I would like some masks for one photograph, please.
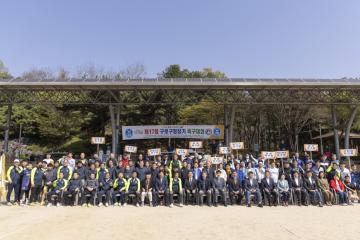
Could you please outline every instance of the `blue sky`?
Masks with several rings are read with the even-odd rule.
[[[293,77],[314,78],[360,77],[360,0],[165,0],[61,0],[56,1],[42,0],[0,0],[0,57],[13,75],[19,75],[23,72],[35,67],[57,69],[60,65],[74,72],[81,65],[91,64],[111,70],[117,70],[139,61],[145,65],[148,77],[154,77],[168,65],[175,63],[192,70],[208,67],[223,71],[230,77]]]

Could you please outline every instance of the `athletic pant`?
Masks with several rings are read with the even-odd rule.
[[[115,190],[112,195],[112,202],[115,203],[120,202],[122,204],[126,203],[125,202],[125,191],[121,191]],[[119,195],[121,196],[116,196]],[[119,198],[119,202],[118,200]]]
[[[62,203],[62,191],[60,190],[54,190],[56,189],[52,190],[48,193],[48,202],[53,204],[54,206],[57,203]],[[58,198],[53,198],[53,196],[55,196]]]
[[[35,185],[35,186],[31,188],[30,201],[30,203],[35,202],[40,200],[40,194],[42,190],[42,186],[40,185]]]
[[[23,202],[24,203],[25,203],[27,198],[28,200],[29,198],[30,189],[26,189],[28,190],[21,190],[20,195],[20,200],[22,200],[25,193],[25,198]]]
[[[84,204],[88,203],[87,200],[87,195],[90,195],[90,199],[89,203],[92,204],[94,204],[95,194],[96,196],[96,190],[89,191],[88,189],[84,189],[84,190],[83,194],[84,193],[82,197],[82,204]]]
[[[106,203],[110,203],[111,194],[111,190],[102,190],[98,192],[98,199],[99,203],[102,202],[103,198],[104,195],[105,197],[105,199]]]
[[[174,198],[174,194],[178,194],[178,199],[181,205],[182,203],[183,205],[183,193],[182,191],[178,191],[176,192],[170,192],[170,204],[173,204],[174,201],[173,196]]]
[[[19,202],[20,200],[20,183],[9,183],[8,186],[8,190],[6,198],[7,203],[8,202],[10,202],[10,199],[12,191],[14,191],[15,197],[15,202]]]

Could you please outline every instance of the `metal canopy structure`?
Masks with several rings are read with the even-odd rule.
[[[157,104],[168,105],[178,103],[196,103],[202,101],[214,102],[223,105],[235,105],[258,104],[262,105],[275,104],[351,104],[356,105],[360,104],[360,79],[270,79],[236,78],[212,79],[214,78],[192,79],[91,79],[23,79],[22,78],[0,80],[0,105],[19,104],[55,104],[78,105],[118,105]]]

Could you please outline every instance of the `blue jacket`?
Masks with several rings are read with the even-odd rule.
[[[25,191],[30,189],[30,182],[31,170],[27,169],[26,169],[22,171],[21,176],[22,174],[21,190],[24,190]]]
[[[14,184],[19,184],[20,182],[21,175],[22,169],[20,167],[16,168],[15,166],[11,166],[8,170],[7,173],[7,177],[8,181],[12,181],[10,182]]]
[[[75,191],[76,188],[79,188],[80,191],[82,188],[82,180],[80,179],[73,179],[69,181],[68,190],[71,191]]]
[[[36,167],[32,169],[31,174],[31,184],[37,186],[41,186],[43,184],[44,174],[43,170],[40,168]]]
[[[154,185],[155,192],[156,191],[161,191],[159,190],[166,191],[168,188],[168,181],[166,177],[164,176],[162,180],[162,182],[160,178],[156,178]]]
[[[104,179],[101,181],[100,182],[100,189],[104,191],[108,191],[108,190],[112,189],[113,185],[113,181],[110,177],[109,179]]]

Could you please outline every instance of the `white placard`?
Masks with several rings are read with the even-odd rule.
[[[231,142],[230,144],[230,148],[233,150],[237,150],[244,149],[244,142]]]
[[[263,151],[262,150],[261,155],[264,159],[275,159],[276,157],[276,152],[272,151]]]
[[[203,142],[201,141],[190,141],[189,144],[189,148],[192,149],[196,149],[203,148]]]
[[[161,149],[160,148],[157,148],[153,149],[148,149],[147,153],[149,153],[146,155],[150,156],[154,156],[161,155]]]
[[[188,149],[184,149],[176,148],[175,153],[176,151],[176,154],[181,156],[185,156],[189,154],[189,150]]]
[[[212,164],[219,164],[223,163],[223,157],[211,157],[211,160]]]
[[[132,153],[136,153],[137,151],[137,146],[135,146],[125,145],[125,147],[124,151],[127,152]]]
[[[357,156],[358,154],[358,150],[356,149],[340,149],[340,155],[343,157],[348,157]]]
[[[105,144],[105,137],[92,137],[91,140],[91,144]]]
[[[304,151],[313,152],[317,152],[318,150],[318,144],[304,144]]]
[[[228,147],[219,147],[219,153],[225,155],[231,154],[231,149]]]
[[[289,158],[289,151],[276,151],[276,158]]]

